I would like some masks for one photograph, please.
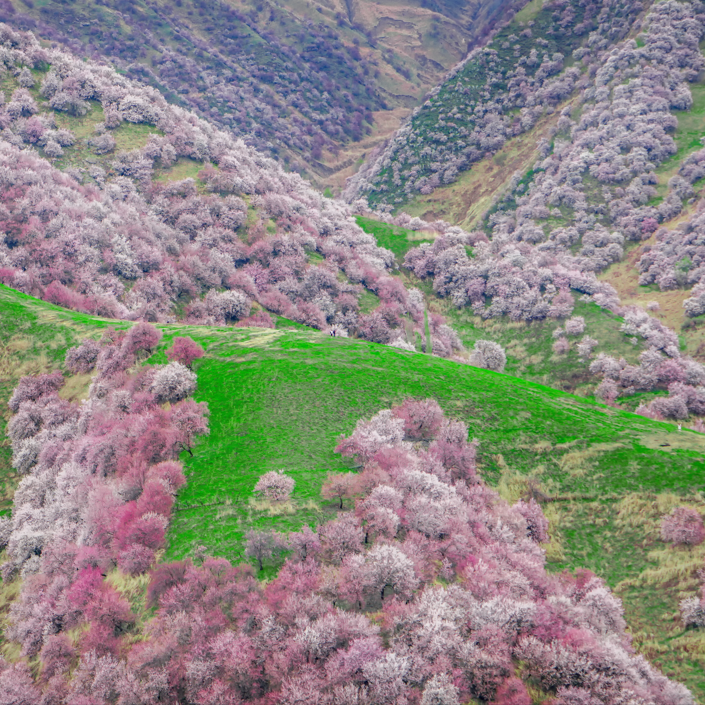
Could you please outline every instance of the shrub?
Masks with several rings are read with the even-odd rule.
[[[295,486],[294,479],[284,474],[283,470],[277,471],[270,471],[261,476],[255,486],[254,491],[260,493],[270,501],[281,502],[288,500]]]
[[[21,404],[26,401],[34,401],[45,395],[55,393],[64,385],[64,378],[61,372],[57,371],[52,373],[40,375],[36,377],[25,377],[21,378],[10,399],[8,405],[12,411],[16,413],[19,409]]]
[[[249,314],[250,308],[250,300],[242,293],[238,291],[227,291],[220,293],[210,290],[207,295],[204,302],[208,313],[213,316],[219,321],[225,321],[226,322],[243,318]]]
[[[126,334],[123,343],[124,352],[128,355],[135,355],[139,352],[145,351],[148,355],[155,350],[163,334],[149,323],[141,322],[131,327]]]
[[[595,393],[597,398],[603,401],[604,404],[610,405],[614,404],[619,394],[620,390],[617,384],[614,380],[605,377],[598,386]]]
[[[438,403],[434,399],[418,400],[407,399],[400,406],[394,407],[393,412],[394,416],[404,421],[404,431],[407,438],[414,441],[429,440],[436,436],[442,425],[444,414]]]
[[[581,316],[576,316],[567,320],[565,324],[565,330],[568,335],[578,335],[583,333],[585,329],[585,319]]]
[[[321,496],[325,499],[331,500],[335,499],[339,500],[339,509],[343,509],[343,499],[350,498],[359,490],[359,485],[358,476],[353,473],[328,473],[326,480],[322,486],[321,491]]]
[[[190,368],[194,360],[201,358],[205,354],[203,348],[190,338],[186,337],[175,337],[171,348],[166,353],[168,359],[173,362],[177,362],[189,368]]]
[[[108,133],[103,133],[91,138],[89,142],[90,144],[98,155],[103,155],[114,151],[116,144],[114,137]]]
[[[459,692],[457,688],[446,674],[434,675],[429,681],[424,688],[421,700],[421,705],[459,705],[460,701],[458,696]]]
[[[151,390],[160,403],[167,402],[175,403],[189,396],[195,391],[197,379],[196,374],[178,362],[170,362],[169,364],[157,370],[151,385]]]
[[[555,354],[560,355],[566,354],[570,349],[570,342],[564,337],[560,337],[553,343],[552,348]]]
[[[475,343],[473,352],[470,359],[471,363],[475,366],[499,372],[503,372],[506,362],[506,355],[502,346],[492,341],[486,340],[478,340]]]
[[[694,597],[682,599],[680,605],[681,617],[685,627],[705,627],[705,605],[702,598]]]
[[[154,562],[155,558],[155,553],[153,549],[147,546],[139,544],[134,544],[129,546],[119,554],[118,561],[118,567],[123,571],[131,575],[135,575],[142,574],[148,571]]]
[[[249,530],[246,535],[245,555],[254,559],[258,562],[259,570],[263,570],[264,562],[273,558],[275,554],[286,550],[288,546],[279,534],[271,530],[261,531],[253,530]]]
[[[497,705],[531,705],[532,700],[523,682],[518,677],[511,677],[504,682],[497,690],[494,702]]]
[[[576,347],[579,357],[583,360],[589,359],[594,349],[598,344],[597,340],[587,335],[585,335],[578,343]]]
[[[514,505],[516,510],[523,516],[526,521],[527,527],[527,535],[534,541],[538,543],[546,543],[549,539],[548,531],[549,523],[535,499],[532,497],[528,503],[521,500]]]
[[[661,537],[663,541],[679,545],[699,545],[705,538],[705,530],[702,517],[695,509],[681,506],[673,509],[670,514],[662,518],[661,525]]]
[[[190,564],[188,561],[178,561],[170,563],[164,563],[157,566],[150,576],[150,581],[147,593],[147,604],[150,606],[156,606],[161,598],[168,590],[182,582],[183,582]]]
[[[68,370],[74,374],[84,374],[93,370],[95,366],[100,350],[99,344],[95,341],[89,338],[84,340],[80,345],[71,348],[67,351],[65,359],[65,364]]]

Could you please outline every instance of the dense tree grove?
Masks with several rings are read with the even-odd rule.
[[[551,114],[557,105],[577,89],[585,89],[588,81],[577,63],[565,69],[565,60],[570,57],[596,69],[610,45],[624,38],[644,6],[640,1],[592,2],[585,0],[556,0],[546,3],[528,24],[515,19],[486,46],[476,49],[450,72],[444,83],[432,91],[423,106],[417,108],[383,151],[374,157],[349,183],[346,193],[350,199],[365,195],[372,203],[394,206],[407,200],[416,193],[427,194],[440,185],[451,183],[475,162],[496,151],[511,137],[531,129],[547,109]]]
[[[276,313],[321,330],[333,326],[376,342],[409,345],[400,316],[408,314],[418,335],[423,335],[423,303],[409,296],[402,283],[387,274],[395,259],[357,226],[347,205],[320,196],[304,180],[184,110],[167,104],[158,92],[125,79],[111,69],[75,59],[60,51],[43,49],[32,35],[17,33],[4,26],[0,31],[6,62],[19,76],[27,65],[45,67],[40,90],[53,109],[42,113],[24,87],[16,90],[0,112],[4,127],[0,144],[0,222],[5,236],[0,241],[0,280],[10,286],[67,307],[116,318],[172,321],[177,305],[191,323],[213,324],[236,322],[272,327],[271,317],[260,311],[250,317],[252,300]],[[106,117],[99,130],[113,130],[123,124],[152,124],[158,129],[141,149],[116,153],[110,173],[98,167],[62,173],[36,154],[54,139],[66,144],[73,138],[52,127],[53,111],[84,112],[91,101],[99,103]],[[204,194],[193,180],[153,182],[154,168],[166,168],[183,158],[204,162],[200,177],[208,190]],[[432,320],[435,353],[450,356],[462,349],[457,338],[438,315]],[[360,315],[358,301],[364,286],[377,294],[383,305],[372,314]],[[324,262],[311,264],[313,254]]]
[[[190,1],[204,24],[210,8],[218,45],[210,58],[192,23],[175,20],[183,5],[147,3],[148,19],[136,21],[124,0],[103,0],[97,5],[133,18],[145,51],[131,43],[121,53],[153,63],[128,66],[132,79],[98,63],[83,61],[0,23],[0,66],[7,94],[0,95],[0,282],[64,307],[131,322],[68,349],[63,366],[75,384],[90,384],[84,401],[68,401],[62,371],[21,378],[10,399],[7,432],[18,482],[11,518],[0,517],[1,576],[11,603],[2,637],[11,643],[0,658],[0,705],[241,705],[532,705],[695,705],[689,690],[665,677],[633,650],[620,600],[589,570],[547,572],[545,550],[554,532],[533,489],[510,505],[478,473],[478,442],[434,400],[409,400],[363,419],[334,448],[356,469],[326,475],[319,524],[279,533],[262,522],[242,528],[244,562],[236,566],[199,548],[183,560],[162,563],[176,494],[187,481],[180,461],[208,431],[208,406],[193,400],[204,350],[190,338],[176,337],[166,351],[167,364],[145,364],[163,339],[155,323],[276,327],[279,315],[338,337],[351,335],[406,351],[422,350],[502,373],[508,353],[493,340],[478,339],[466,357],[459,336],[408,281],[432,282],[434,294],[485,319],[545,322],[555,359],[573,350],[584,370],[600,380],[596,397],[613,406],[623,396],[658,390],[637,412],[660,420],[705,417],[705,367],[682,353],[678,336],[643,308],[621,306],[616,290],[597,275],[622,258],[627,241],[655,240],[639,261],[641,284],[694,288],[684,307],[691,317],[705,313],[705,251],[702,208],[675,231],[660,227],[683,210],[705,172],[705,148],[688,156],[658,202],[655,169],[676,152],[674,114],[693,105],[689,85],[705,67],[699,44],[705,34],[705,6],[666,0],[647,8],[638,0],[547,0],[528,21],[513,20],[467,57],[348,185],[350,205],[324,197],[252,146],[320,157],[324,148],[363,137],[383,99],[373,86],[368,59],[318,27],[288,43],[262,31],[259,12],[275,22],[280,9],[264,5],[249,14],[220,2]],[[417,194],[427,194],[553,114],[531,171],[515,174],[474,231],[390,212]],[[638,349],[638,364],[605,354],[589,317],[574,315],[576,293],[621,317],[621,331]],[[703,517],[687,505],[661,517],[660,536],[668,552],[690,552],[705,540]],[[355,224],[359,213],[429,235],[430,241],[406,251],[402,277],[396,257]],[[283,470],[261,471],[250,505],[287,513],[302,490]],[[679,605],[685,627],[705,627],[705,587]],[[173,103],[186,104],[248,140],[234,137]],[[329,59],[326,67],[306,54],[306,48]],[[174,36],[170,49],[162,43],[166,26]],[[172,98],[133,79],[138,74]]]
[[[337,449],[360,460],[363,469],[352,476],[355,506],[322,525],[285,535],[259,530],[248,533],[246,552],[260,567],[287,554],[276,578],[259,584],[248,564],[234,567],[220,557],[150,566],[155,552],[162,544],[175,489],[184,481],[173,455],[176,406],[169,412],[159,410],[148,390],[151,369],[128,376],[121,369],[95,379],[88,403],[81,407],[55,401],[61,375],[22,380],[11,402],[27,440],[15,436],[15,458],[24,446],[43,433],[40,457],[26,468],[11,526],[0,527],[12,560],[2,568],[7,580],[21,569],[24,579],[21,596],[12,609],[8,635],[41,664],[38,677],[23,662],[0,661],[0,695],[7,703],[147,703],[176,701],[197,705],[228,703],[458,704],[472,698],[501,705],[529,705],[528,687],[552,696],[557,705],[598,704],[693,705],[689,691],[659,674],[631,649],[619,600],[589,571],[550,576],[544,569],[547,523],[535,499],[510,506],[480,480],[475,471],[475,444],[468,442],[466,425],[445,417],[435,401],[410,401],[360,422]],[[154,610],[144,623],[110,582],[116,563],[122,573],[149,573],[148,604]],[[122,343],[114,336],[101,344],[101,357]],[[107,448],[129,443],[128,453],[116,455]]]
[[[683,200],[692,196],[689,184],[700,177],[702,153],[696,153],[683,163],[680,176],[672,179],[668,196],[657,206],[646,205],[656,193],[654,169],[677,150],[670,134],[678,123],[670,111],[688,109],[693,102],[687,83],[697,77],[705,62],[698,46],[703,33],[701,5],[671,1],[654,5],[645,19],[638,42],[632,39],[610,45],[602,34],[609,31],[608,23],[601,24],[584,44],[574,49],[573,58],[585,68],[572,67],[565,72],[577,71],[577,98],[563,109],[555,127],[553,141],[539,144],[539,159],[528,174],[516,173],[506,193],[498,197],[488,217],[495,266],[510,258],[505,246],[520,250],[522,269],[554,269],[558,265],[585,273],[599,272],[622,257],[625,240],[639,240],[652,234],[659,224],[680,212]],[[642,257],[642,284],[658,279],[662,289],[700,281],[698,219],[685,226],[686,239],[681,232],[659,234],[660,245]],[[409,129],[405,127],[376,165],[386,164],[398,150],[405,153]],[[458,306],[473,300],[465,282],[460,286],[450,277]],[[546,102],[525,79],[523,100],[531,99],[542,111]],[[454,77],[442,90],[455,101]],[[498,94],[510,106],[511,82]],[[367,191],[351,185],[350,198]],[[373,190],[377,197],[385,192],[378,183]],[[519,51],[513,61],[522,70]],[[459,145],[459,139],[446,139],[448,145]],[[430,150],[426,136],[416,136]],[[489,56],[493,50],[486,48],[478,54]],[[519,274],[525,280],[532,276],[531,271]],[[537,27],[530,27],[527,36],[533,36]],[[696,315],[697,304],[693,301],[691,315]],[[448,167],[447,160],[438,163]]]
[[[13,465],[23,477],[15,493],[12,520],[0,519],[0,542],[6,550],[2,573],[4,583],[22,576],[22,594],[12,607],[11,626],[4,636],[21,643],[24,656],[41,655],[45,666],[41,683],[30,685],[23,665],[2,664],[2,702],[39,703],[39,689],[45,688],[45,702],[74,701],[67,688],[66,673],[81,650],[95,659],[118,651],[121,635],[134,628],[135,617],[126,601],[105,576],[116,567],[130,576],[149,572],[164,541],[175,493],[186,482],[177,455],[190,447],[196,435],[207,433],[207,405],[171,395],[172,404],[166,411],[152,389],[166,367],[147,365],[130,372],[137,356],[148,354],[160,334],[148,324],[139,324],[123,334],[108,330],[100,342],[87,340],[66,355],[78,372],[96,371],[85,403],[69,403],[57,395],[65,380],[59,372],[21,380],[8,404],[14,413],[7,430],[13,449]],[[80,644],[66,635],[79,626]]]
[[[652,246],[646,246],[638,264],[640,274],[639,281],[640,285],[657,284],[662,291],[680,288],[692,289],[691,297],[684,302],[685,313],[691,317],[702,315],[705,311],[705,216],[699,203],[696,213],[673,229],[661,228],[655,234],[656,243]],[[684,160],[679,171],[684,177],[685,187],[679,191],[679,196],[692,200],[694,193],[689,184],[705,176],[705,150],[700,150]],[[673,178],[668,186],[673,187]]]

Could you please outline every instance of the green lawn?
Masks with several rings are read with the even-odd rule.
[[[364,231],[374,236],[378,245],[393,252],[399,266],[403,263],[404,257],[409,250],[423,243],[431,243],[435,239],[426,234],[406,229],[362,216],[356,216],[357,223]]]

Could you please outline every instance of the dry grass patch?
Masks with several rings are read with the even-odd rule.
[[[67,378],[63,387],[58,391],[58,396],[70,402],[79,402],[88,398],[88,391],[94,375],[93,373],[88,373],[84,374],[80,374]]]
[[[25,353],[33,347],[33,341],[31,337],[20,334],[12,336],[4,348],[10,354],[20,354]]]
[[[585,448],[585,449],[569,452],[558,458],[554,458],[554,462],[558,465],[559,469],[572,477],[583,477],[588,471],[592,471],[595,467],[592,461],[601,454],[593,448]]]
[[[282,502],[273,502],[264,498],[253,498],[249,500],[248,505],[251,510],[258,513],[266,515],[268,517],[275,517],[295,514],[298,508],[292,499]]]
[[[130,603],[131,608],[136,614],[140,614],[144,609],[146,605],[146,593],[151,579],[148,573],[140,575],[132,576],[122,572],[118,569],[114,569],[107,575],[106,582],[110,585],[122,596]]]

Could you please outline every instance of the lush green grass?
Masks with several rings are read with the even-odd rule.
[[[567,336],[572,348],[566,354],[558,355],[553,352],[553,331],[562,326],[562,322],[553,320],[535,321],[529,323],[509,321],[506,317],[485,321],[468,309],[459,310],[448,303],[443,301],[443,310],[466,347],[470,350],[477,339],[489,339],[500,344],[505,348],[507,356],[506,373],[572,392],[592,392],[596,380],[588,371],[589,362],[580,360],[576,350],[576,345],[583,335]],[[589,335],[600,342],[594,353],[605,352],[617,358],[623,357],[632,364],[638,364],[638,356],[644,349],[641,342],[633,345],[625,334],[621,332],[622,318],[594,304],[577,301],[572,315],[584,317],[586,324],[584,335]]]
[[[332,452],[340,434],[352,431],[356,421],[407,397],[435,397],[451,415],[467,421],[472,436],[480,440],[481,473],[492,483],[498,482],[504,466],[525,474],[534,474],[549,492],[562,496],[612,497],[626,492],[705,487],[699,460],[705,450],[705,437],[689,432],[673,433],[673,425],[661,424],[525,381],[433,357],[354,340],[332,339],[316,332],[191,329],[187,332],[207,347],[207,356],[198,363],[198,399],[208,401],[211,411],[211,435],[199,444],[192,459],[187,459],[189,483],[180,496],[172,534],[170,556],[186,555],[199,541],[218,553],[234,558],[240,554],[240,539],[251,522],[290,528],[315,518],[322,509],[314,505],[326,471],[347,469],[348,464]],[[294,495],[297,511],[271,520],[248,507],[257,477],[268,470],[283,468],[298,481]]]
[[[423,243],[433,242],[433,238],[423,234],[362,216],[356,216],[357,223],[364,231],[374,236],[378,245],[393,252],[399,266],[403,263],[404,257],[409,250]]]
[[[159,171],[154,180],[160,182],[178,181],[190,178],[194,179],[199,187],[205,186],[198,177],[199,172],[204,168],[203,162],[188,158],[179,158],[174,165],[168,169]]]

